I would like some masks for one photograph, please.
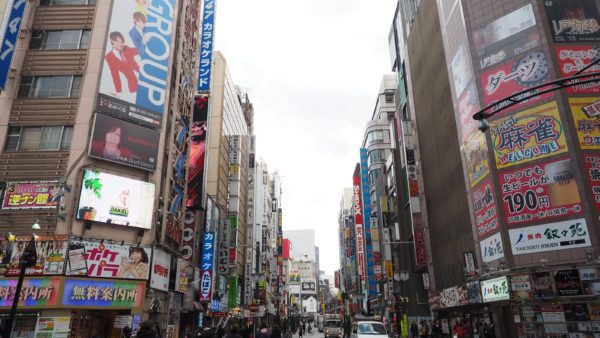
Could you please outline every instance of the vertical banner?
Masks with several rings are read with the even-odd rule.
[[[11,0],[7,2],[5,12],[11,11],[5,26],[3,21],[1,26],[4,27],[3,35],[0,41],[1,44],[0,49],[0,89],[4,89],[6,85],[7,79],[10,71],[10,67],[22,21],[27,1],[25,0]]]
[[[372,240],[372,232],[377,231],[377,228],[372,229],[370,222],[371,214],[371,208],[370,189],[368,173],[368,167],[367,160],[368,152],[366,148],[360,148],[360,162],[361,186],[363,205],[364,217],[363,217],[365,241],[366,253],[368,293],[371,297],[372,296],[377,294],[377,288],[374,268],[377,263],[374,257],[374,244]]]
[[[356,242],[356,261],[358,272],[360,279],[359,285],[365,283],[367,277],[366,270],[365,251],[363,225],[363,209],[362,205],[360,184],[361,184],[359,173],[359,166],[357,165],[353,178],[353,204],[355,224]]]
[[[199,301],[204,302],[211,302],[212,279],[213,271],[214,254],[215,232],[205,232],[203,236],[202,249],[201,266],[200,295]]]
[[[208,96],[197,96],[194,101],[193,110],[192,124],[190,136],[190,147],[188,181],[188,195],[186,205],[188,209],[200,209],[201,207],[203,193],[204,165],[206,149],[206,138],[208,123]]]
[[[211,71],[213,48],[214,33],[215,13],[215,0],[204,0],[204,4],[202,18],[201,48],[200,51],[200,60],[198,84],[198,92],[206,92],[210,91]]]

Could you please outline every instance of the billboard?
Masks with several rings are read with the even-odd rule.
[[[551,33],[555,42],[575,42],[600,41],[600,5],[598,0],[569,0],[567,1],[545,1],[543,2],[548,20],[550,21]]]
[[[357,171],[353,178],[353,211],[355,222],[356,248],[356,258],[357,264],[359,271],[359,275],[361,278],[366,277],[365,256],[364,248],[365,248],[364,242],[363,221],[363,210],[362,205],[360,183],[361,185],[360,177]]]
[[[584,156],[584,162],[587,179],[593,195],[595,200],[593,201],[597,211],[600,211],[600,156]]]
[[[501,233],[499,232],[485,239],[480,241],[480,247],[482,259],[483,263],[488,263],[493,261],[504,257],[504,251],[502,242]]]
[[[303,281],[302,279],[301,288],[302,294],[313,293],[317,292],[316,291],[316,281],[313,279],[304,279]]]
[[[166,291],[168,291],[171,263],[171,255],[167,252],[158,248],[154,248],[152,263],[151,267],[150,284],[150,288]]]
[[[522,167],[516,170],[500,172],[499,183],[502,188],[502,198],[507,224],[519,224],[525,222],[534,222],[543,221],[551,218],[579,214],[583,211],[582,205],[575,178],[575,172],[572,161],[568,158],[563,158],[534,165]]]
[[[472,208],[473,206],[474,217],[478,235],[479,238],[484,237],[493,232],[499,227],[498,216],[491,182],[490,179],[486,180],[479,186],[471,192]]]
[[[190,150],[189,161],[187,202],[186,202],[187,208],[193,209],[197,209],[201,208],[203,192],[204,167],[206,148],[206,140],[208,124],[208,96],[197,96],[194,101],[193,110],[192,124],[190,136]]]
[[[26,268],[25,275],[62,275],[64,271],[67,251],[68,235],[36,235],[35,240],[37,259],[35,266]],[[5,274],[8,276],[13,275],[19,275],[20,271],[19,262],[32,236],[16,236],[14,242],[10,262]]]
[[[1,9],[3,9],[4,14],[0,20],[2,20],[2,30],[0,37],[0,89],[4,89],[10,72],[10,67],[15,48],[20,31],[20,27],[22,22],[27,2],[26,0],[8,0],[3,5],[7,7]]]
[[[114,1],[111,12],[102,67],[97,106],[98,111],[112,115],[154,128],[160,128],[165,107],[169,82],[172,37],[174,32],[174,18],[176,11],[176,0],[155,0],[151,1]]]
[[[142,307],[145,296],[145,281],[139,281],[98,280],[95,279],[66,279],[64,282],[64,289],[62,293],[62,305],[68,308],[97,308],[125,308],[129,309]]]
[[[568,99],[574,122],[580,147],[583,149],[600,149],[600,99],[597,97],[578,97]]]
[[[206,92],[210,90],[211,72],[213,48],[215,16],[215,0],[204,0],[202,19],[201,41],[199,73],[198,84],[198,92]]]
[[[589,235],[585,218],[576,219],[515,229],[510,229],[509,232],[513,255],[527,254],[531,253],[560,250],[591,246]]]
[[[20,210],[43,209],[56,209],[60,201],[61,184],[56,181],[29,181],[27,182],[6,182],[6,186],[2,203],[2,209],[16,209]]]
[[[71,241],[69,245],[69,262],[66,275],[95,277],[129,279],[148,279],[150,262],[152,255],[152,249],[148,247],[133,246],[129,244],[112,242],[80,240],[82,241]]]
[[[360,168],[361,180],[360,178],[363,206],[363,210],[365,217],[363,217],[365,239],[366,257],[367,269],[368,295],[377,295],[377,286],[375,280],[379,278],[375,276],[376,263],[373,250],[378,247],[378,244],[373,243],[372,232],[379,232],[375,224],[371,224],[370,220],[371,212],[370,186],[369,182],[367,156],[368,158],[368,150],[365,148],[360,148]],[[379,264],[379,276],[380,274],[381,267]]]
[[[559,67],[562,77],[568,77],[573,76],[587,66],[600,57],[600,47],[589,45],[584,46],[571,46],[557,47],[556,50]],[[600,93],[600,82],[592,82],[584,84],[570,86],[566,88],[567,93],[576,94],[596,94]],[[600,65],[596,64],[583,72],[582,74],[593,72],[598,72],[600,69]]]
[[[567,152],[568,150],[565,138],[565,129],[560,119],[558,108],[555,101],[554,101],[490,122],[491,137],[495,160],[498,168],[503,168],[532,161]]]
[[[485,134],[477,131],[473,133],[469,139],[464,144],[462,148],[465,158],[465,164],[467,167],[467,171],[468,177],[471,187],[475,186],[479,182],[486,177],[490,170],[488,158],[488,149]]]
[[[88,152],[90,156],[138,168],[152,171],[156,169],[156,165],[160,136],[160,131],[143,127],[137,124],[135,124],[101,114],[96,114],[90,145]]]
[[[490,302],[510,299],[510,293],[508,284],[508,280],[507,276],[503,276],[497,278],[481,281],[481,290],[482,294],[483,302]]]
[[[77,215],[77,219],[81,220],[98,222],[149,229],[151,229],[154,204],[155,185],[151,183],[106,173],[90,169],[84,169],[82,186]]]

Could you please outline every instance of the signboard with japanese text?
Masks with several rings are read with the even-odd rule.
[[[158,248],[154,248],[153,252],[152,265],[150,279],[150,287],[157,290],[168,291],[171,263],[171,255],[167,252],[163,250]]]
[[[472,208],[473,206],[474,217],[478,235],[479,238],[485,237],[495,231],[499,227],[497,210],[492,187],[490,179],[484,181],[475,189],[471,192]]]
[[[83,245],[85,250],[84,257],[87,267],[87,271],[83,270],[78,270],[74,271],[69,267],[66,275],[110,278],[131,279],[140,279],[147,280],[149,276],[149,268],[153,250],[149,247],[140,247],[125,243],[104,241],[83,241],[71,241],[71,244],[79,244]]]
[[[579,97],[577,98],[568,98],[578,138],[581,149],[600,149],[600,99],[597,97]],[[600,84],[596,88],[600,89]]]
[[[522,274],[516,274],[510,276],[511,288],[512,294],[515,299],[532,299],[532,289],[529,274],[527,273]]]
[[[214,36],[215,14],[215,0],[204,0],[202,16],[202,20],[200,59],[198,85],[198,92],[206,92],[210,91],[211,73],[213,46]]]
[[[203,235],[202,247],[201,266],[200,296],[200,301],[205,302],[210,302],[211,298],[212,286],[212,278],[213,270],[214,256],[215,232],[205,232]]]
[[[372,296],[377,294],[377,290],[375,270],[379,269],[379,275],[381,275],[381,266],[376,264],[374,255],[378,250],[379,245],[375,245],[372,235],[379,231],[376,224],[371,224],[371,199],[369,177],[368,175],[369,169],[367,161],[368,156],[368,152],[366,148],[360,148],[360,172],[361,178],[360,180],[361,186],[363,210],[365,217],[363,217],[363,223],[365,239],[366,262],[367,266],[367,280],[368,294]]]
[[[497,278],[481,281],[481,290],[482,294],[483,302],[492,302],[497,301],[506,300],[510,299],[510,295],[507,276],[503,276]]]
[[[472,117],[480,108],[477,88],[474,81],[470,81],[461,95],[456,101],[455,105],[455,109],[457,117],[459,133],[461,142],[465,142],[477,129],[478,123]]]
[[[565,130],[555,100],[536,107],[490,122],[490,131],[496,164],[499,169],[536,160],[563,153],[568,151],[565,135]]]
[[[417,266],[422,265],[427,265],[427,256],[425,240],[424,238],[423,229],[415,229],[414,233],[415,257],[415,262]]]
[[[597,211],[600,211],[600,156],[584,156],[584,160],[585,170],[587,174],[587,181],[594,197],[593,203],[595,206]]]
[[[365,248],[363,226],[363,212],[361,194],[360,183],[361,185],[359,173],[353,176],[353,210],[355,221],[356,249],[356,260],[358,267],[359,271],[359,275],[361,279],[366,278],[366,269],[365,265],[366,263],[365,258],[366,260],[364,249]]]
[[[59,294],[62,284],[61,278],[57,277],[53,277],[37,278],[33,277],[24,279],[21,291],[21,296],[18,305],[19,308],[26,307],[36,308],[43,307],[55,307],[59,305]],[[17,279],[0,279],[0,307],[11,307],[15,296],[17,283]]]
[[[591,268],[583,268],[579,269],[579,274],[583,289],[583,293],[587,295],[600,295],[600,268],[593,267]]]
[[[32,209],[56,209],[60,200],[61,184],[56,181],[31,181],[27,182],[6,182],[6,187],[4,191],[4,197],[2,203],[2,209],[6,210],[11,209],[17,209],[21,210]]]
[[[62,275],[64,272],[68,241],[68,235],[36,235],[35,241],[37,257],[36,266],[26,268],[26,275]],[[5,274],[9,276],[19,275],[20,271],[19,262],[32,236],[16,236],[13,244],[13,248],[9,266]]]
[[[27,2],[26,0],[11,0],[6,3],[2,19],[0,18],[3,30],[0,37],[0,89],[4,89],[9,76],[11,63],[19,35]]]
[[[487,238],[480,241],[480,246],[483,263],[488,263],[504,257],[504,250],[500,231],[499,232]]]
[[[484,104],[487,105],[494,103],[516,93],[543,83],[549,80],[549,67],[547,59],[544,53],[540,51],[534,51],[482,73],[480,77]],[[552,96],[552,92],[540,95],[537,95],[527,100],[503,110],[503,113],[516,110],[533,104]]]
[[[598,0],[576,0],[560,1],[555,0],[551,1],[543,1],[547,17],[550,21],[551,33],[555,42],[577,42],[600,41],[600,4]]]
[[[145,281],[131,281],[84,279],[66,279],[64,282],[64,288],[62,296],[62,305],[67,307],[76,308],[138,308],[142,307],[145,296]]]
[[[586,247],[591,245],[588,229],[585,218],[576,219],[515,229],[510,229],[509,232],[513,255],[527,254],[531,253],[569,249],[581,247]]]
[[[554,278],[557,291],[559,296],[574,296],[583,294],[581,282],[579,275],[578,270],[574,269],[567,270],[562,270],[554,271]]]
[[[473,187],[489,174],[490,170],[488,158],[488,149],[486,141],[485,134],[478,132],[474,132],[471,136],[465,143],[463,149],[465,160],[465,164],[467,168],[468,177],[471,187]]]
[[[562,216],[580,214],[583,210],[582,205],[575,178],[575,172],[572,161],[568,157],[531,166],[522,167],[517,170],[500,172],[499,181],[501,186],[503,205],[508,224],[519,224],[525,222],[536,222]]]
[[[530,3],[491,22],[473,33],[473,42],[479,62],[480,69],[484,69],[504,61],[522,53],[526,52],[540,45],[540,39],[539,34],[536,29],[536,22],[532,6]]]
[[[560,71],[563,77],[571,77],[589,65],[600,57],[600,47],[588,45],[586,46],[565,46],[557,47],[556,50]],[[566,88],[567,93],[574,94],[596,94],[600,93],[600,82],[592,82],[589,83],[571,86]],[[600,65],[596,64],[579,74],[584,74],[594,72],[598,72],[600,69]]]
[[[175,292],[186,293],[188,289],[188,281],[189,283],[188,272],[189,262],[186,260],[178,257],[177,262],[176,270],[175,285]]]

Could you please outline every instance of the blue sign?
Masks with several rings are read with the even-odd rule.
[[[367,265],[368,287],[368,295],[376,295],[377,291],[374,269],[375,262],[373,253],[373,249],[371,235],[372,230],[370,224],[371,210],[370,189],[368,171],[368,164],[367,162],[368,152],[366,148],[360,148],[361,185],[364,215],[363,219],[366,247]]]
[[[213,271],[214,252],[215,232],[205,232],[203,236],[202,248],[202,252],[201,271]]]
[[[5,9],[11,11],[10,14],[4,35],[3,41],[1,41],[2,45],[0,48],[0,89],[5,89],[11,62],[23,17],[27,1],[25,0],[15,0],[10,8]]]
[[[215,18],[215,0],[205,0],[203,8],[201,41],[198,86],[198,91],[202,92],[206,92],[210,91],[211,72],[211,68],[213,52],[214,28]]]
[[[62,300],[62,304],[67,307],[103,307],[138,308],[142,307],[145,295],[145,280],[135,281],[116,280],[72,279],[65,279]]]

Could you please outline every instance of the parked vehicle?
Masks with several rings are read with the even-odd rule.
[[[385,327],[383,323],[376,321],[358,321],[353,324],[351,338],[387,338],[389,337]]]
[[[339,338],[343,338],[342,331],[342,322],[338,319],[326,319],[323,324],[324,330],[324,334],[325,338],[335,337]]]

